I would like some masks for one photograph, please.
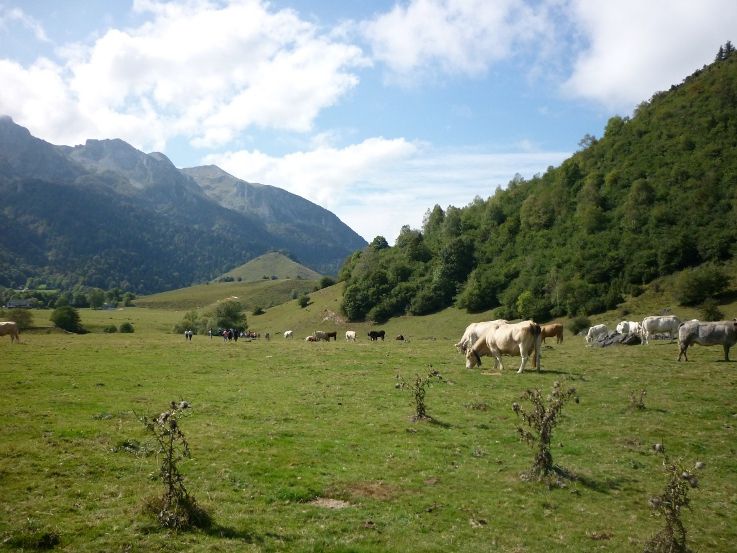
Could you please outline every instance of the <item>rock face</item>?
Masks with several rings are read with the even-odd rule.
[[[633,334],[621,334],[615,331],[612,331],[600,337],[592,342],[592,346],[605,347],[618,344],[625,345],[639,345],[643,343],[639,335]]]
[[[54,286],[66,287],[77,284],[106,288],[119,287],[139,293],[151,293],[207,281],[269,251],[284,251],[296,260],[322,274],[335,274],[346,257],[367,243],[329,211],[276,187],[247,184],[213,166],[179,171],[162,153],[145,154],[121,140],[90,140],[76,147],[56,146],[35,137],[8,117],[0,117],[0,193],[3,199],[0,222],[5,231],[0,239],[0,287],[24,286],[30,277]]]

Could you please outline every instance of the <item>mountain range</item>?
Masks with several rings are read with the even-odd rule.
[[[0,286],[15,287],[32,283],[64,288],[82,285],[107,289],[118,287],[138,293],[149,293],[176,288],[209,280],[268,251],[279,251],[322,274],[335,274],[347,256],[366,245],[366,241],[326,209],[277,187],[245,182],[214,166],[177,169],[163,153],[143,153],[120,139],[88,140],[83,146],[56,146],[33,136],[4,115],[0,119],[0,191],[3,201],[0,217]]]

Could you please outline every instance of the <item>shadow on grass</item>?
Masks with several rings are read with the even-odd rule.
[[[553,469],[554,474],[559,478],[567,481],[579,483],[588,489],[601,493],[607,494],[612,491],[621,490],[623,485],[629,481],[629,479],[620,477],[616,478],[608,478],[602,481],[596,480],[584,475],[579,474],[560,466],[556,465]]]

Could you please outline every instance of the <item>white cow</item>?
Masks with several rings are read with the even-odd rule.
[[[634,321],[622,321],[616,325],[616,332],[620,334],[633,334],[640,335],[642,326],[640,322]]]
[[[496,326],[507,323],[507,321],[503,319],[498,319],[500,320],[487,321],[472,323],[467,326],[461,339],[455,346],[458,351],[465,354],[468,348],[472,345],[489,329]]]
[[[354,331],[348,330],[347,332],[346,330],[345,337],[346,341],[355,341],[356,339],[356,332]]]
[[[737,318],[731,321],[703,322],[697,320],[685,322],[679,327],[678,332],[679,351],[678,362],[683,357],[687,362],[687,348],[693,344],[699,344],[705,346],[718,345],[722,345],[724,350],[725,361],[729,361],[729,348],[737,343]]]
[[[585,338],[586,343],[589,345],[595,340],[601,336],[605,335],[609,332],[607,327],[603,324],[598,324],[590,327]]]
[[[642,322],[642,330],[643,344],[649,343],[650,336],[657,333],[668,333],[671,341],[672,342],[678,333],[678,328],[682,321],[678,317],[671,315],[665,316],[651,316],[645,317]]]
[[[293,332],[292,330],[288,330],[284,332],[284,337],[285,339],[289,338],[293,338]]]
[[[20,343],[19,333],[17,323],[13,321],[0,321],[0,336],[9,335],[11,339],[11,343],[16,342]]]
[[[503,371],[502,354],[513,355],[519,355],[522,359],[520,367],[517,373],[522,373],[530,356],[533,355],[533,366],[540,370],[541,334],[540,325],[530,320],[512,324],[502,324],[490,327],[466,352],[466,367],[470,369],[481,365],[481,355],[492,355]]]

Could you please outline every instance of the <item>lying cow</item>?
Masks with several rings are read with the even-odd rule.
[[[649,338],[653,335],[659,333],[668,333],[671,341],[671,343],[678,334],[678,331],[681,321],[678,317],[671,315],[665,316],[649,316],[642,320],[642,332],[643,344],[649,343]]]
[[[288,330],[284,332],[284,339],[293,338],[293,332],[292,330]]]
[[[356,341],[356,332],[354,331],[348,330],[350,331],[346,331],[345,336],[346,341]]]
[[[318,341],[316,337],[311,335],[310,335],[305,338],[306,343],[307,342],[316,342]]]
[[[494,357],[501,370],[503,370],[502,355],[521,356],[521,364],[517,374],[522,373],[530,356],[533,355],[533,366],[540,370],[541,334],[541,327],[536,323],[530,320],[512,324],[501,324],[490,328],[466,351],[466,368],[470,369],[481,365],[481,355],[490,355]]]
[[[640,323],[635,321],[622,321],[616,325],[616,329],[617,333],[622,334],[635,334],[639,335],[642,327]]]
[[[563,325],[558,323],[550,323],[552,324],[541,325],[541,335],[542,341],[544,344],[546,337],[555,337],[558,344],[563,342]]]
[[[679,353],[678,362],[683,357],[688,362],[687,349],[693,344],[698,344],[703,346],[722,345],[724,350],[725,361],[729,361],[729,348],[737,342],[737,318],[730,321],[707,322],[691,321],[681,324],[678,330]]]
[[[371,341],[378,341],[379,337],[383,342],[385,338],[385,332],[384,330],[380,330],[378,331],[370,331],[369,330],[368,335]]]
[[[482,334],[492,327],[507,323],[507,321],[503,319],[498,319],[500,320],[487,321],[472,323],[467,326],[462,337],[455,346],[458,351],[465,354],[468,348],[474,344]]]
[[[608,328],[603,324],[598,324],[590,327],[585,338],[586,343],[589,345],[595,340],[604,335],[608,334]]]
[[[18,327],[16,322],[12,321],[0,321],[0,336],[10,335],[11,340],[11,344],[16,341],[19,343],[20,342],[19,333]]]

